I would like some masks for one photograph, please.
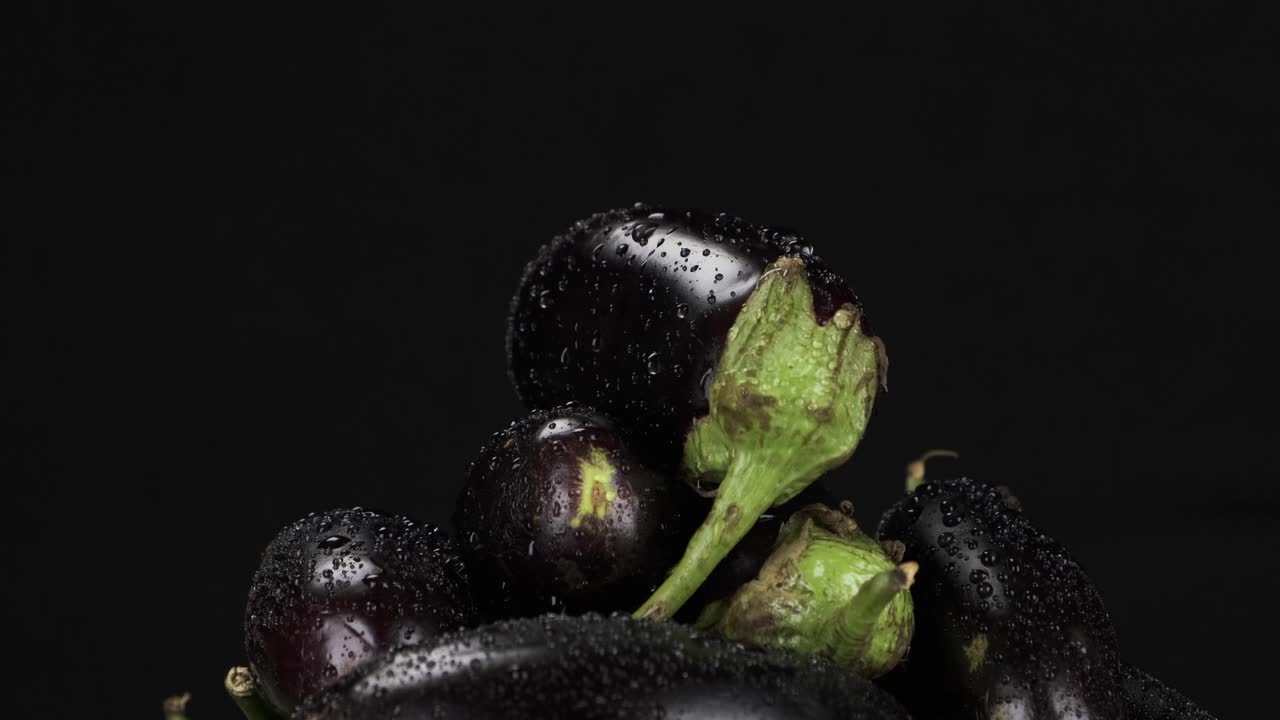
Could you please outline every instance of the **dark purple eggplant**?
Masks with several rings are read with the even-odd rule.
[[[595,720],[736,718],[758,720],[807,718],[815,720],[909,720],[896,701],[867,681],[824,659],[781,651],[759,651],[697,633],[684,625],[592,616],[548,616],[500,623],[440,638],[436,645],[401,649],[308,702],[295,717],[299,720],[470,719],[506,718]]]
[[[452,518],[479,597],[493,617],[517,617],[559,610],[572,612],[630,610],[654,590],[677,559],[697,521],[700,499],[693,491],[670,480],[634,451],[611,420],[589,408],[573,405],[533,413],[493,436],[472,465]]]
[[[1122,670],[1126,702],[1126,720],[1215,720],[1212,715],[1200,708],[1177,691],[1145,672],[1127,664],[1123,664]]]
[[[276,707],[287,712],[299,701],[394,646],[416,643],[478,622],[461,559],[442,530],[404,518],[358,508],[311,515],[283,529],[267,547],[251,584],[245,618],[246,652],[264,695]]]
[[[829,270],[797,234],[752,225],[730,216],[637,207],[594,215],[543,247],[527,268],[513,302],[507,342],[510,371],[521,398],[531,407],[549,407],[572,399],[595,405],[637,434],[638,439],[700,486],[716,489],[717,500],[672,575],[637,613],[657,620],[673,615],[766,509],[790,499],[824,472],[847,461],[863,434],[885,366],[882,344],[862,331],[862,309],[844,281]]]
[[[879,530],[880,540],[902,542],[905,559],[920,563],[912,593],[917,626],[909,655],[884,682],[915,716],[937,718],[1099,719],[1124,717],[1124,698],[1115,633],[1102,599],[1087,575],[1061,546],[1030,523],[1002,490],[968,478],[926,482],[884,514]]]

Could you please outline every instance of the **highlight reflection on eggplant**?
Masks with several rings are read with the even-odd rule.
[[[313,514],[283,529],[268,545],[252,581],[245,616],[246,653],[264,695],[275,707],[288,712],[300,700],[395,646],[420,642],[440,633],[475,624],[480,621],[471,600],[465,569],[451,542],[438,528],[397,516],[358,508]]]
[[[453,522],[481,601],[494,617],[513,617],[562,609],[571,612],[629,610],[651,593],[677,558],[697,520],[698,495],[654,469],[629,444],[611,420],[586,407],[571,405],[531,414],[491,438],[472,465],[456,506]]]
[[[894,700],[867,681],[824,659],[780,651],[759,651],[697,633],[684,625],[592,616],[549,616],[504,622],[439,638],[434,645],[400,649],[307,703],[296,716],[302,720],[381,720],[385,718],[535,718],[628,719],[633,718],[704,719],[713,718],[848,720],[909,720]]]
[[[675,613],[764,511],[793,497],[824,472],[847,461],[863,434],[885,365],[882,344],[862,331],[862,309],[844,281],[829,270],[798,235],[750,224],[729,216],[639,207],[594,215],[543,247],[526,271],[513,302],[508,335],[509,366],[520,397],[532,407],[547,407],[573,399],[593,404],[636,431],[640,440],[703,487],[716,489],[716,503],[669,578],[637,614],[661,620]]]

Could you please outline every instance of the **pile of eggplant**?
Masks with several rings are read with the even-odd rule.
[[[858,297],[801,236],[724,215],[636,206],[593,215],[539,248],[512,299],[506,348],[511,380],[529,413],[490,437],[465,473],[449,532],[426,523],[358,507],[316,513],[287,526],[267,546],[249,590],[245,621],[246,666],[230,671],[225,686],[247,717],[316,720],[410,718],[763,718],[1179,720],[1210,717],[1177,693],[1124,662],[1101,594],[1065,549],[1039,530],[1007,488],[964,476],[952,462],[914,462],[906,495],[885,513],[874,533],[857,526],[849,504],[815,483],[849,459],[862,437],[888,370],[885,348],[871,333]],[[176,719],[186,712],[177,702],[166,710]]]

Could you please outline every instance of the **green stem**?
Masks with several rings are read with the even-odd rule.
[[[277,712],[262,695],[251,670],[246,667],[234,667],[229,670],[224,682],[224,687],[247,720],[283,720],[283,715]]]
[[[928,460],[937,457],[947,457],[955,459],[959,459],[959,454],[954,451],[943,449],[934,449],[926,452],[920,457],[908,464],[907,469],[907,476],[905,486],[908,493],[912,492],[927,480],[926,473]]]
[[[916,562],[909,562],[877,574],[859,589],[849,602],[833,619],[828,629],[828,646],[830,655],[841,665],[851,665],[853,661],[861,657],[873,639],[875,628],[881,614],[897,594],[910,588],[918,567]]]
[[[183,695],[166,698],[163,704],[164,720],[187,720],[186,707],[191,698],[190,693],[184,693]]]
[[[784,256],[769,265],[730,328],[708,395],[708,414],[696,421],[685,442],[683,469],[691,480],[719,485],[712,511],[689,543],[686,553],[657,592],[636,613],[636,617],[663,620],[675,613],[767,508],[794,497],[823,473],[847,461],[864,433],[885,361],[882,343],[861,333],[861,309],[849,303],[839,308],[825,324],[817,322],[805,262]]]
[[[634,613],[635,617],[661,621],[671,617],[693,594],[716,566],[753,526],[755,520],[774,503],[773,487],[763,466],[746,459],[733,462],[720,485],[712,508],[707,518],[692,537],[681,560],[657,591]]]

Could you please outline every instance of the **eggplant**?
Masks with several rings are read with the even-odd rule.
[[[1200,708],[1177,691],[1140,669],[1127,664],[1122,664],[1122,671],[1125,695],[1126,720],[1215,720],[1212,715]]]
[[[683,625],[640,621],[619,617],[553,615],[505,622],[442,637],[433,645],[401,649],[312,699],[294,716],[300,720],[365,720],[437,718],[551,718],[578,719],[687,718],[906,720],[908,716],[892,698],[867,681],[823,659],[781,651],[759,651],[703,635]]]
[[[266,547],[250,588],[244,621],[246,652],[261,691],[272,705],[286,713],[298,702],[394,646],[422,642],[438,634],[477,624],[480,620],[471,598],[465,567],[453,545],[438,527],[355,507],[311,515],[284,528]]]
[[[1101,597],[1086,573],[1064,548],[1025,519],[1005,491],[969,478],[926,482],[890,509],[880,521],[879,540],[902,542],[905,559],[920,563],[913,593],[916,627],[909,657],[884,681],[915,716],[943,718],[1078,718],[1121,718],[1125,708],[1115,632]]]
[[[572,399],[594,405],[633,431],[638,441],[701,487],[715,489],[716,502],[669,578],[636,614],[661,620],[675,613],[764,511],[795,496],[822,473],[847,461],[863,435],[886,364],[882,344],[863,330],[861,305],[843,280],[828,269],[798,234],[753,225],[729,216],[638,206],[593,215],[543,247],[525,271],[512,302],[507,341],[509,370],[520,397],[529,407],[546,408]]]
[[[909,591],[918,567],[915,562],[896,563],[877,542],[862,532],[850,515],[816,503],[793,514],[781,528],[774,551],[754,579],[742,586],[729,600],[709,605],[698,622],[700,627],[709,627],[726,639],[823,655],[866,677],[876,677],[890,670],[907,651],[913,628],[913,607]]]
[[[569,405],[547,411],[537,411],[493,435],[472,464],[454,511],[453,523],[482,603],[492,618],[527,616],[558,609],[573,613],[631,609],[653,591],[677,559],[697,521],[701,501],[696,494],[650,466],[610,419],[584,406]]]

